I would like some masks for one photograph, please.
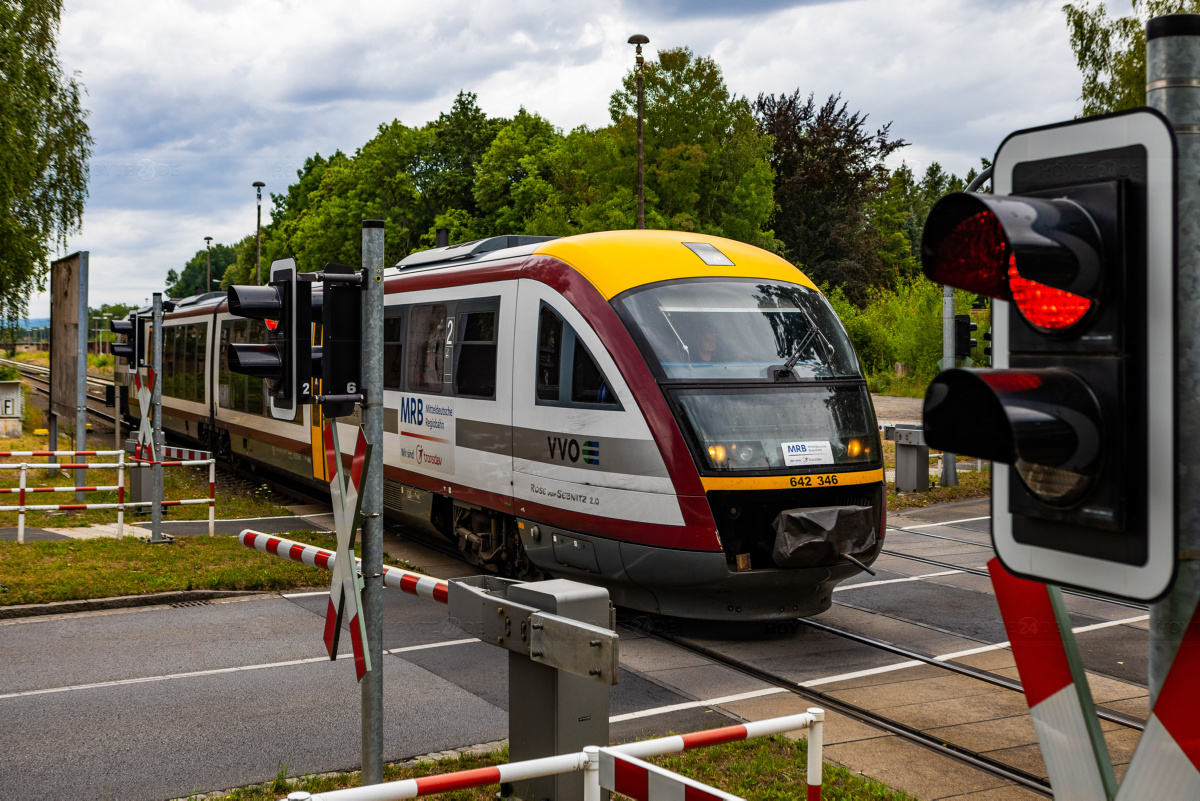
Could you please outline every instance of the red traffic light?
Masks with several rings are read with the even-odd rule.
[[[959,192],[942,198],[929,213],[922,241],[922,263],[925,274],[933,281],[1015,303],[1023,316],[1032,326],[1045,332],[1064,331],[1081,322],[1095,305],[1106,255],[1105,244],[1099,225],[1084,207],[1072,199],[1016,196],[1000,197]],[[1099,196],[1116,190],[1099,184],[1094,190]]]
[[[1013,465],[1024,485],[1043,502],[1054,505],[1069,505],[1079,499],[1092,485],[1102,452],[1100,405],[1086,382],[1072,371],[1058,368],[1015,370],[947,370],[932,381],[925,398],[923,412],[926,442],[933,447]]]

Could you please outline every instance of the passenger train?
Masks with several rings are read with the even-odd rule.
[[[604,585],[618,605],[672,616],[706,619],[774,619],[813,615],[829,608],[833,586],[872,563],[883,546],[886,496],[877,423],[859,361],[833,309],[811,281],[787,261],[744,243],[678,231],[621,231],[557,238],[502,236],[414,253],[385,272],[385,512],[390,519],[452,541],[468,561],[517,578],[546,574]],[[312,406],[293,423],[270,418],[261,380],[230,372],[223,356],[228,343],[265,341],[263,324],[230,316],[223,293],[181,300],[163,321],[163,424],[170,437],[214,449],[222,460],[277,471],[326,490],[314,450]],[[342,443],[354,443],[355,418],[340,418]]]

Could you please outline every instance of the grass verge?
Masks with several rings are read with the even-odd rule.
[[[754,801],[770,799],[806,799],[806,763],[807,741],[775,736],[706,748],[648,760],[683,775]],[[280,773],[271,781],[204,797],[234,801],[275,801],[290,792],[302,790],[315,794],[360,785],[359,772],[328,774],[286,779],[286,766],[281,765]],[[912,797],[838,765],[825,762],[822,798],[828,801],[910,801]],[[492,766],[508,761],[508,749],[504,748],[485,755],[463,755],[454,759],[385,766],[385,782]],[[495,801],[497,785],[490,785],[474,789],[431,796],[449,801]],[[613,798],[625,798],[615,793]]]
[[[991,491],[991,472],[987,469],[980,471],[960,472],[958,475],[959,485],[952,487],[932,486],[929,491],[922,493],[895,493],[894,483],[889,484],[887,505],[889,510],[926,507],[934,504],[966,500],[975,498],[988,497]]]
[[[329,586],[329,571],[242,547],[235,536],[178,537],[173,544],[152,546],[134,537],[24,543],[0,542],[0,606],[101,598],[183,590],[257,590],[274,591]],[[330,550],[336,549],[336,539],[332,534],[298,530],[287,537]],[[385,563],[411,569],[410,565],[385,556]]]
[[[248,492],[218,492],[215,510],[217,518],[229,518],[290,515],[290,511],[271,500],[272,493],[264,487]],[[164,500],[208,498],[208,466],[164,467]],[[30,527],[53,528],[116,523],[116,513],[114,509],[52,512],[27,512],[25,524]],[[27,487],[74,486],[73,472],[47,467],[27,470]],[[25,435],[21,438],[0,439],[0,451],[35,451],[49,449],[47,437],[34,435],[28,412]],[[207,520],[208,507],[202,504],[164,507],[164,520]],[[76,504],[74,493],[67,492],[27,493],[26,500],[29,505]],[[93,486],[116,486],[118,470],[105,468],[87,471],[84,481]],[[0,468],[0,488],[19,487],[20,470]],[[113,450],[112,436],[91,435],[87,439],[89,450]],[[85,493],[84,503],[116,503],[116,491]],[[0,457],[0,464],[48,464],[47,457]],[[150,507],[135,507],[126,511],[126,522],[149,520]],[[0,512],[0,527],[17,527],[18,512]],[[0,506],[17,505],[19,496],[14,493],[2,493],[0,497]],[[61,434],[59,445],[62,450],[73,450],[72,440]],[[107,463],[115,461],[114,456],[92,457],[87,461]],[[128,500],[132,470],[125,470],[126,501]],[[27,402],[27,413],[31,408],[40,413],[40,409]]]

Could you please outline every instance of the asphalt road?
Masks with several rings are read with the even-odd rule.
[[[352,659],[327,660],[321,641],[326,595],[287,598],[268,596],[176,608],[156,607],[7,622],[0,626],[0,731],[6,732],[0,751],[0,799],[168,798],[244,785],[273,777],[282,765],[290,775],[355,768],[360,764],[360,706]],[[394,592],[385,592],[385,649],[414,649],[384,656],[385,757],[388,761],[507,737],[507,653],[476,641],[447,622],[445,606]],[[693,700],[628,671],[610,695],[613,716]],[[682,730],[719,724],[690,712],[655,718],[656,725]],[[632,736],[646,729],[640,722],[613,726],[615,736]]]
[[[317,594],[294,597],[266,596],[181,607],[154,607],[0,622],[0,799],[158,799],[219,790],[267,780],[283,766],[289,775],[357,768],[360,758],[358,689],[351,660],[328,661],[321,642],[326,596]],[[750,719],[803,710],[803,701],[786,694],[715,703],[733,694],[773,692],[767,685],[645,634],[664,630],[798,681],[833,681],[840,675],[887,666],[898,657],[792,622],[772,624],[695,624],[621,612],[622,676],[610,695],[613,740],[723,725],[733,718]],[[991,557],[984,500],[890,515],[889,524],[963,540],[959,542],[890,530],[875,578],[864,574],[840,585],[833,608],[817,620],[935,654],[1006,640],[987,578],[945,570],[901,557],[906,553],[977,569]],[[388,761],[505,738],[507,734],[507,653],[474,641],[447,621],[445,606],[388,590],[385,597],[385,649],[404,649],[385,656],[385,757]],[[1078,635],[1088,669],[1126,682],[1145,683],[1145,624],[1122,624]],[[1067,600],[1076,626],[1135,617],[1140,611],[1072,596]],[[925,789],[866,761],[859,768],[914,792]],[[1144,718],[1144,700],[1132,699],[1113,707]],[[836,756],[849,765],[865,750]]]

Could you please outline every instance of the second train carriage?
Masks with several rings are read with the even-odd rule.
[[[829,607],[832,587],[878,557],[885,524],[885,490],[877,424],[858,360],[835,313],[813,284],[785,260],[740,242],[679,232],[621,231],[560,238],[500,237],[412,254],[387,273],[385,321],[385,510],[389,517],[453,540],[469,561],[522,577],[541,572],[605,585],[618,605],[675,616],[711,619],[768,619],[813,615]],[[294,424],[269,418],[261,381],[228,371],[220,356],[227,343],[263,341],[263,324],[230,316],[220,294],[183,302],[164,320],[164,425],[171,434],[212,446],[224,459],[281,470],[314,484],[310,406]]]

